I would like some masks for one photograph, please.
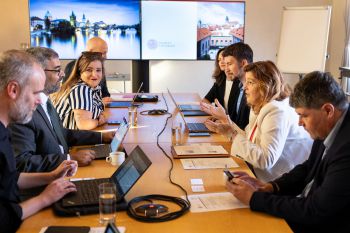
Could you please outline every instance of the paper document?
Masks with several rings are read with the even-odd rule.
[[[90,227],[90,229],[89,233],[104,233],[106,228],[107,227]],[[119,226],[117,227],[120,232],[121,233],[125,233],[126,229],[126,228],[122,226],[120,228]],[[47,228],[48,227],[45,227],[41,228],[41,229],[39,233],[45,233],[45,232]]]
[[[212,155],[219,154],[228,154],[228,152],[220,145],[204,145],[206,146],[198,145],[183,145],[181,146],[174,146],[174,149],[177,155],[199,155],[204,154],[202,155],[210,154],[214,154]]]
[[[194,158],[192,159],[180,159],[184,169],[188,170],[201,169],[210,169],[223,168],[221,169],[228,168],[235,168],[239,167],[237,163],[231,158]]]
[[[220,193],[211,193],[203,194],[189,195],[188,197],[191,203],[191,207],[190,211],[194,213],[201,212],[217,211],[224,210],[243,208],[248,208],[248,206],[242,203],[230,193],[228,192],[224,192]]]

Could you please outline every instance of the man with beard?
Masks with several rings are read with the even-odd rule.
[[[21,221],[58,200],[68,193],[76,190],[74,184],[68,181],[63,179],[63,177],[72,175],[77,165],[76,161],[65,161],[56,169],[49,173],[17,173],[16,166],[10,142],[9,132],[6,128],[10,122],[23,123],[27,123],[31,118],[37,106],[41,103],[40,94],[43,90],[45,81],[45,74],[41,67],[33,57],[22,51],[11,50],[0,54],[0,155],[0,232],[15,232],[21,224]],[[21,203],[19,197],[19,189],[25,189],[44,185],[49,184],[41,194]]]
[[[40,94],[41,102],[34,114],[32,120],[26,124],[11,124],[10,127],[12,139],[12,144],[16,158],[17,167],[18,171],[35,172],[51,171],[57,167],[63,160],[67,159],[69,152],[72,159],[77,161],[80,166],[86,166],[90,164],[95,157],[94,151],[90,150],[69,151],[69,147],[73,146],[106,143],[110,143],[114,135],[114,132],[101,133],[97,132],[82,130],[72,130],[64,128],[57,114],[56,110],[49,99],[49,95],[59,90],[61,81],[64,76],[64,72],[62,72],[58,54],[52,49],[41,47],[35,47],[27,50],[27,53],[31,54],[38,60],[45,72],[46,78],[44,91]]]
[[[245,93],[244,95],[243,85],[245,81],[244,67],[253,62],[253,52],[250,46],[247,44],[239,42],[226,47],[222,53],[225,64],[226,84],[213,90],[218,98],[215,99],[215,106],[205,102],[201,103],[202,110],[213,116],[214,119],[223,122],[232,121],[242,129],[245,128],[249,121],[249,117],[250,109],[246,102]],[[225,100],[224,93],[230,93],[227,101],[227,113],[223,107]]]

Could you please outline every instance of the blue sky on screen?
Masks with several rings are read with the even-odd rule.
[[[202,23],[216,24],[221,25],[225,23],[225,17],[228,16],[230,21],[237,21],[241,24],[245,23],[244,22],[244,3],[240,2],[215,2],[217,3],[212,2],[208,3],[202,2],[198,4],[198,19],[202,19]]]
[[[47,11],[49,11],[54,19],[65,19],[69,20],[69,17],[73,11],[77,17],[77,21],[81,21],[83,14],[85,14],[86,19],[89,19],[91,23],[102,21],[108,24],[114,24],[121,25],[123,24],[128,25],[139,24],[139,2],[131,0],[59,0],[30,0],[30,16],[36,16],[43,18]]]

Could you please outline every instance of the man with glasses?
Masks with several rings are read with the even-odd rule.
[[[108,46],[107,44],[102,38],[98,37],[92,37],[87,41],[86,50],[86,51],[91,52],[97,52],[101,53],[103,58],[107,60]],[[102,93],[102,97],[104,101],[110,101],[110,94],[107,87],[106,77],[104,76],[101,81],[100,84]],[[72,71],[75,64],[76,60],[72,61],[66,65],[65,70],[65,77],[63,78],[63,82],[65,82],[68,78]]]
[[[52,49],[40,47],[35,47],[27,50],[27,52],[35,57],[39,62],[45,71],[46,79],[44,91],[41,94],[41,103],[37,108],[33,115],[33,119],[27,124],[13,124],[9,126],[12,136],[12,144],[16,158],[17,168],[20,171],[32,172],[45,171],[50,171],[54,169],[64,160],[70,157],[78,162],[79,166],[86,166],[90,164],[94,158],[94,151],[90,150],[69,151],[69,147],[73,146],[105,143],[109,143],[113,137],[114,132],[101,133],[97,132],[82,130],[72,130],[63,128],[62,123],[59,118],[55,108],[54,109],[48,95],[55,93],[59,90],[61,81],[64,75],[62,71],[58,54]]]

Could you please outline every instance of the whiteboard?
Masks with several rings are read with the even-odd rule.
[[[280,41],[277,57],[277,65],[282,72],[287,73],[291,73],[304,74],[315,70],[324,71],[326,62],[328,38],[331,13],[331,6],[323,6],[321,7],[285,7],[283,11],[281,30]]]

